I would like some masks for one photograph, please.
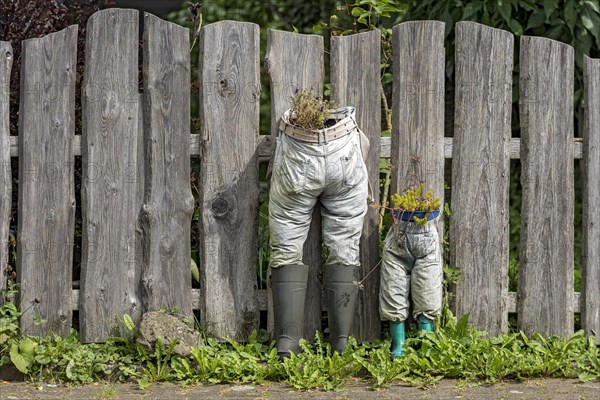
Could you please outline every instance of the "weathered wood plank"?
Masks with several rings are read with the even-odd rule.
[[[322,93],[324,78],[323,50],[324,51],[323,37],[316,35],[306,35],[274,30],[269,30],[265,67],[269,75],[272,101],[271,117],[272,137],[276,138],[279,120],[284,111],[291,106],[291,97],[296,89],[311,89],[317,94]],[[314,208],[308,238],[304,245],[304,263],[309,265],[309,278],[305,305],[304,338],[313,341],[316,331],[321,329],[321,308],[319,271],[321,266],[321,229],[320,204]],[[269,332],[273,331],[272,309],[270,305],[268,328]],[[273,301],[269,295],[269,302]]]
[[[80,337],[83,342],[100,342],[113,335],[122,333],[120,321],[123,314],[129,314],[136,323],[141,320],[142,306],[140,287],[142,259],[136,229],[141,204],[139,192],[143,192],[143,182],[139,182],[137,173],[144,160],[138,160],[138,147],[143,146],[138,133],[138,34],[139,30],[138,10],[112,9],[96,12],[88,21],[86,41],[86,66],[84,74],[82,106],[83,110],[82,155],[83,172],[82,193],[83,234],[80,309]]]
[[[431,190],[443,203],[444,197],[444,67],[445,63],[444,48],[444,23],[437,21],[412,21],[396,25],[393,29],[393,87],[391,156],[392,166],[391,193],[401,193],[406,187],[419,185],[419,181],[423,181],[423,191]],[[443,239],[443,222],[441,218],[438,227],[441,242]]]
[[[75,97],[77,34],[77,26],[71,26],[61,31],[40,38],[23,41],[22,52],[21,87],[19,118],[19,197],[18,201],[17,278],[20,285],[21,327],[24,333],[38,335],[53,333],[64,336],[70,332],[72,316],[71,291],[74,221],[75,214],[73,141],[75,126]],[[41,319],[47,322],[40,324],[35,322]]]
[[[348,36],[331,37],[331,99],[339,106],[347,105],[356,107],[356,121],[370,141],[370,147],[366,162],[369,173],[369,181],[374,191],[373,195],[375,202],[379,203],[379,175],[381,116],[380,71],[380,49],[381,35],[379,30]],[[358,340],[372,340],[379,339],[381,335],[381,322],[379,316],[379,282],[378,275],[375,270],[363,282],[364,289],[359,291],[358,305],[354,317],[354,327],[352,333]],[[366,215],[361,240],[361,280],[379,263],[379,245],[378,210],[370,207]]]
[[[459,22],[456,26],[456,91],[452,173],[452,216],[450,224],[451,265],[460,268],[461,278],[456,287],[455,307],[457,317],[469,313],[469,321],[492,336],[507,332],[508,318],[505,301],[508,290],[509,192],[509,148],[511,132],[512,80],[514,38],[510,32],[491,28],[472,22]]]
[[[575,313],[580,313],[583,309],[583,298],[582,293],[578,292],[573,292],[571,299],[574,314]],[[506,299],[507,307],[507,312],[512,313],[517,313],[517,292],[508,292],[508,295]]]
[[[546,336],[557,335],[565,337],[572,334],[574,317],[571,299],[573,288],[574,183],[573,168],[573,48],[565,44],[544,38],[523,36],[520,45],[520,97],[522,185],[521,232],[521,246],[517,310],[519,328],[529,335],[539,332]]]
[[[585,104],[583,138],[584,143],[583,174],[583,226],[584,232],[582,276],[582,289],[583,305],[581,317],[583,329],[585,329],[587,335],[593,335],[600,340],[600,210],[597,205],[600,197],[600,182],[598,178],[600,171],[600,112],[600,60],[584,57],[584,96]]]
[[[272,140],[271,136],[261,135],[259,138],[259,157],[264,159],[270,157],[272,149]],[[190,134],[190,151],[192,156],[197,156],[201,155],[201,135],[197,134]],[[391,137],[380,137],[380,158],[390,158],[391,154]],[[511,159],[520,159],[520,138],[511,138],[509,148]],[[582,159],[582,151],[583,139],[577,137],[573,139],[573,159]],[[453,148],[453,137],[444,137],[444,155],[445,159],[451,159]],[[11,157],[18,157],[18,137],[12,136],[10,139],[10,151]],[[81,155],[81,144],[79,136],[75,136],[74,145],[75,155]]]
[[[200,200],[202,214],[200,219],[201,321],[207,332],[218,337],[229,337],[244,341],[259,324],[256,266],[259,198],[257,145],[258,139],[260,76],[259,53],[259,26],[251,23],[225,21],[204,26],[201,33],[199,72],[202,87],[207,88],[213,81],[218,87],[213,91],[203,90],[200,94],[200,113],[203,135],[201,170],[201,182],[202,192]]]
[[[12,67],[13,55],[11,43],[0,41],[0,291],[6,287],[6,268],[8,264],[8,246],[12,200],[12,180],[10,160],[9,102],[10,86],[10,76]],[[3,301],[0,295],[0,305]]]
[[[190,90],[190,66],[188,29],[165,21],[146,13],[144,17],[144,64],[143,69],[144,95],[145,175],[145,186],[144,203],[140,217],[142,231],[143,265],[142,269],[143,303],[144,312],[178,307],[181,314],[191,317],[191,299],[188,294],[191,289],[190,262],[191,246],[190,238],[191,222],[194,204],[190,183]]]

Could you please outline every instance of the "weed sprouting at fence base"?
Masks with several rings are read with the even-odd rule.
[[[566,340],[557,337],[545,338],[537,334],[530,338],[520,332],[490,338],[468,324],[468,314],[457,320],[447,308],[443,311],[445,325],[439,324],[436,332],[410,331],[405,347],[405,356],[390,361],[389,340],[359,343],[353,337],[343,353],[332,353],[329,346],[318,333],[314,343],[301,341],[302,352],[280,362],[273,342],[264,341],[264,336],[254,332],[245,343],[233,341],[219,342],[208,338],[204,345],[193,348],[191,358],[182,358],[172,354],[173,343],[158,343],[153,351],[142,350],[131,338],[115,339],[103,344],[81,344],[75,330],[67,337],[24,337],[19,332],[14,303],[8,302],[0,307],[0,367],[12,364],[33,381],[60,382],[71,384],[87,384],[96,381],[135,381],[143,390],[155,382],[171,382],[183,384],[206,383],[261,383],[267,381],[282,381],[299,390],[341,390],[352,379],[360,378],[375,388],[401,383],[415,386],[426,387],[443,378],[459,379],[460,384],[488,384],[507,379],[523,379],[540,377],[577,378],[584,382],[600,379],[600,364],[597,344],[593,337],[586,338],[582,330]]]

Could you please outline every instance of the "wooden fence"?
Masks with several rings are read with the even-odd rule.
[[[278,116],[289,106],[291,93],[299,86],[322,90],[325,75],[323,37],[270,30],[264,68],[269,75],[272,101],[272,135],[259,136],[260,61],[259,26],[249,23],[225,21],[202,27],[199,59],[201,135],[190,134],[190,66],[188,30],[146,14],[143,21],[143,92],[138,91],[138,11],[113,8],[96,13],[88,22],[84,79],[82,90],[83,132],[75,135],[76,27],[23,43],[18,137],[9,135],[8,90],[12,59],[11,44],[0,41],[0,165],[0,237],[8,239],[11,202],[10,157],[19,157],[17,268],[23,329],[30,334],[69,333],[73,310],[79,310],[81,340],[88,342],[105,340],[125,312],[138,322],[145,311],[176,307],[186,316],[199,309],[203,326],[214,335],[242,338],[259,325],[259,311],[270,308],[267,293],[257,289],[256,269],[259,195],[258,159],[271,155]],[[402,189],[413,170],[412,158],[419,157],[418,173],[437,194],[444,194],[444,160],[452,158],[450,241],[452,265],[460,268],[462,278],[456,288],[455,308],[458,315],[470,313],[470,322],[494,335],[507,330],[508,313],[518,313],[518,325],[524,332],[566,336],[572,333],[574,313],[580,312],[585,332],[600,337],[600,228],[594,200],[600,198],[600,61],[585,58],[585,117],[583,140],[575,138],[573,124],[573,49],[567,45],[539,37],[520,37],[520,106],[521,138],[510,138],[514,36],[470,21],[456,24],[456,86],[454,138],[444,136],[444,23],[434,21],[402,22],[393,28],[393,137],[381,138],[380,33],[376,31],[331,39],[331,96],[336,103],[356,106],[359,125],[372,141],[367,163],[372,186],[379,188],[379,158],[392,158],[392,192]],[[521,249],[518,293],[508,292],[509,160],[520,157],[522,166]],[[310,338],[321,325],[319,213],[317,209],[304,253],[311,270],[306,307],[305,335]],[[574,159],[584,159],[584,219],[583,292],[573,293],[574,262]],[[364,280],[353,332],[359,339],[378,339],[381,328],[378,312],[378,271]],[[195,207],[190,186],[190,157],[200,157],[200,290],[192,289],[190,274],[190,220]],[[83,230],[81,288],[71,289],[75,208],[73,170],[76,156],[83,157],[82,200]],[[364,277],[380,259],[376,209],[367,213],[361,244]],[[0,287],[4,287],[8,245],[0,250]]]

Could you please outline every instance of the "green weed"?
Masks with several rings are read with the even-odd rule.
[[[282,381],[299,390],[340,390],[352,379],[360,378],[377,388],[398,382],[425,387],[445,378],[457,379],[463,384],[489,384],[506,379],[524,379],[542,377],[555,377],[578,378],[583,382],[600,379],[600,364],[597,344],[594,337],[587,338],[581,330],[570,338],[546,337],[537,334],[529,338],[521,332],[511,333],[491,338],[468,324],[468,314],[457,320],[446,307],[439,317],[436,332],[420,332],[409,329],[404,356],[391,361],[389,350],[389,341],[357,343],[352,337],[344,353],[332,353],[329,344],[325,343],[320,333],[313,344],[301,340],[302,352],[280,362],[273,342],[266,342],[262,334],[253,333],[244,344],[233,340],[218,342],[208,337],[203,346],[193,347],[191,357],[184,358],[173,355],[174,342],[167,345],[158,340],[153,350],[149,351],[134,342],[135,326],[126,316],[123,320],[126,334],[124,338],[114,338],[103,344],[82,344],[74,330],[66,337],[52,336],[40,338],[21,336],[18,323],[19,312],[12,302],[0,305],[0,366],[12,364],[33,381],[58,382],[70,384],[86,384],[98,381],[135,381],[143,389],[155,382],[169,381],[183,384],[204,383],[259,383],[267,381]],[[104,397],[111,395],[108,390]]]
[[[351,376],[356,375],[363,365],[361,361],[365,351],[357,346],[355,341],[350,342],[347,349],[341,354],[336,352],[332,354],[330,346],[324,342],[321,334],[317,333],[315,341],[312,345],[305,340],[300,340],[301,353],[284,360],[282,364],[286,383],[298,389],[340,390]]]
[[[162,382],[170,380],[172,368],[170,363],[174,349],[178,342],[173,341],[166,346],[160,338],[158,338],[155,344],[155,348],[153,353],[148,353],[143,345],[136,345],[138,353],[146,365],[142,369],[142,373],[138,383],[141,389],[147,388],[150,383]]]
[[[116,390],[114,384],[112,384],[101,391],[99,395],[96,397],[103,399],[110,399],[115,398],[117,397]]]

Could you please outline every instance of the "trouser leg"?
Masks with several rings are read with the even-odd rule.
[[[407,250],[406,243],[406,234],[397,225],[393,225],[388,232],[385,240],[380,277],[380,289],[379,302],[381,319],[389,321],[391,342],[390,354],[392,359],[400,357],[405,354],[403,347],[405,340],[405,320],[408,316],[409,308],[410,285],[412,260]]]
[[[360,152],[359,141],[359,136],[357,135],[351,140],[339,151],[329,157],[326,164],[327,184],[320,198],[322,206],[321,212],[322,220],[323,241],[330,253],[324,265],[360,266],[360,240],[364,223],[364,218],[368,208],[367,201],[368,194],[367,171]]]
[[[407,250],[405,233],[394,224],[390,229],[385,239],[381,266],[379,302],[380,316],[383,321],[402,322],[407,318],[409,310],[410,282],[411,282],[411,268],[414,261],[411,257]]]
[[[303,248],[310,226],[313,211],[320,189],[317,182],[307,179],[307,171],[314,166],[309,157],[299,152],[295,152],[290,149],[286,150],[280,148],[279,152],[288,151],[287,155],[277,154],[272,177],[269,198],[269,224],[271,259],[271,268],[277,268],[283,265],[292,265],[302,264]],[[282,142],[278,146],[283,147]]]
[[[412,250],[417,256],[412,271],[412,277],[411,288],[413,304],[413,315],[419,325],[419,329],[428,330],[433,330],[432,322],[440,312],[442,304],[443,282],[443,273],[440,248],[438,236],[436,228],[431,224],[432,229],[422,233],[413,236]]]
[[[304,145],[298,144],[292,149],[285,140],[278,139],[271,182],[269,201],[269,222],[271,257],[271,274],[270,279],[272,287],[274,320],[275,329],[274,333],[278,353],[281,358],[289,357],[291,352],[296,354],[300,352],[299,341],[302,336],[304,325],[304,310],[309,267],[302,263],[303,247],[309,231],[313,209],[321,189],[317,175],[308,173],[314,171],[317,160],[302,151]]]
[[[327,170],[328,184],[321,197],[322,209],[323,240],[330,253],[323,267],[324,286],[326,293],[330,343],[333,351],[341,352],[345,349],[352,326],[358,295],[358,286],[354,283],[359,280],[360,254],[360,240],[362,233],[364,219],[367,209],[367,200],[368,190],[366,169],[357,145],[358,141],[353,139],[337,153],[330,157],[337,161],[329,164]]]

